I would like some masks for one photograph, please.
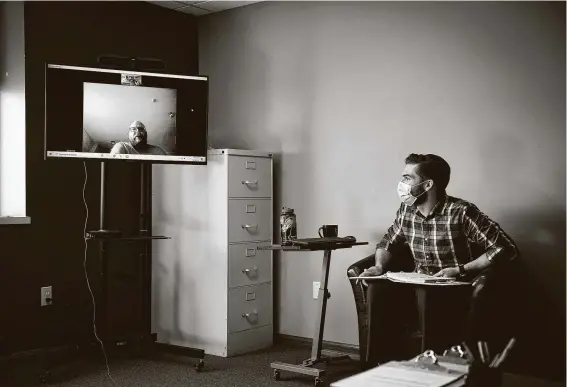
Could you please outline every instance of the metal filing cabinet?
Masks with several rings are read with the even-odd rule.
[[[154,200],[153,211],[154,235],[173,235],[175,242],[169,246],[170,241],[155,244],[154,252],[154,294],[153,330],[158,333],[158,341],[204,349],[206,354],[221,356],[231,356],[269,347],[273,344],[273,259],[271,250],[257,250],[258,246],[271,244],[273,240],[273,159],[271,153],[229,149],[209,150],[207,167],[185,167],[176,174],[170,166],[160,167],[163,181],[157,181],[157,172],[154,165]],[[191,192],[181,210],[173,205],[179,196],[170,191],[177,184],[180,192]],[[186,223],[187,227],[175,226]]]
[[[227,200],[227,224],[226,235],[221,236],[227,240],[228,286],[227,292],[228,302],[228,336],[227,349],[228,355],[264,348],[271,346],[273,339],[272,255],[271,251],[259,251],[255,248],[261,244],[269,244],[273,241],[272,158],[271,154],[255,152],[224,149],[209,153],[210,166],[214,168],[217,163],[221,173],[226,170],[228,196],[218,200]]]

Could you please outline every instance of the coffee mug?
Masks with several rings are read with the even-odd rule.
[[[337,237],[338,235],[338,225],[324,225],[319,228],[318,233],[320,237]]]

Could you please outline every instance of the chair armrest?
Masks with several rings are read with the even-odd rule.
[[[365,294],[366,290],[362,283],[357,283],[353,280],[349,280],[353,293],[357,315],[359,339],[359,347],[360,363],[363,369],[365,368],[367,351],[368,319],[366,305]],[[347,278],[359,276],[362,272],[375,264],[375,255],[372,254],[356,262],[347,268]]]
[[[473,299],[479,297],[482,293],[485,288],[486,283],[488,279],[489,273],[485,272],[484,272],[479,275],[472,280],[472,285],[473,289],[472,296]]]
[[[392,260],[385,269],[387,271],[392,271],[396,272],[401,271],[410,272],[414,270],[415,266],[413,256],[408,245],[404,243],[402,246],[393,251],[394,258]],[[375,265],[375,254],[372,254],[355,263],[348,267],[347,272],[347,277],[353,277],[358,276],[365,270]]]
[[[376,255],[372,254],[356,262],[347,268],[347,275],[349,278],[358,276],[365,270],[375,265],[375,256]]]
[[[472,281],[472,285],[473,289],[472,296],[473,300],[483,296],[485,293],[493,291],[498,287],[498,277],[502,278],[502,268],[497,266],[489,266],[477,275]],[[507,265],[506,269],[513,269],[513,265]]]

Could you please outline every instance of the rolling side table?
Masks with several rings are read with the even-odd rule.
[[[369,242],[352,242],[348,243],[341,242],[337,243],[318,243],[296,246],[298,245],[289,246],[283,245],[260,246],[256,249],[288,251],[324,251],[322,270],[321,285],[319,291],[319,303],[317,311],[317,322],[314,330],[311,357],[303,361],[302,364],[292,364],[280,362],[272,362],[271,367],[274,371],[274,379],[279,380],[281,370],[315,377],[315,386],[320,386],[324,384],[325,369],[316,367],[319,364],[324,363],[328,364],[334,361],[350,359],[357,360],[357,356],[344,354],[336,351],[322,350],[322,345],[325,321],[327,301],[330,296],[328,289],[328,280],[330,267],[331,253],[334,250],[349,248],[359,245],[367,245]]]

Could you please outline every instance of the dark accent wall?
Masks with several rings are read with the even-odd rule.
[[[97,67],[97,56],[106,54],[159,58],[167,62],[167,72],[193,75],[198,73],[197,25],[194,17],[142,2],[25,2],[25,9],[27,177],[27,208],[33,224],[21,226],[0,226],[0,291],[4,296],[0,321],[0,355],[63,344],[73,340],[80,334],[93,330],[90,324],[91,302],[83,270],[85,249],[83,234],[86,212],[83,202],[83,189],[85,174],[83,162],[75,160],[44,160],[44,64],[48,62]],[[127,249],[133,245],[117,245],[108,249],[110,270],[113,275],[110,292],[113,331],[119,335],[136,324],[138,282],[136,277],[139,250]],[[140,198],[140,169],[138,164],[113,164],[108,167],[107,228],[121,229],[126,234],[134,234],[138,231]],[[85,195],[89,214],[88,229],[99,228],[100,163],[87,161],[88,179]],[[89,246],[88,265],[93,291],[97,291],[97,253],[95,244]],[[40,307],[40,287],[53,285],[54,306]]]

